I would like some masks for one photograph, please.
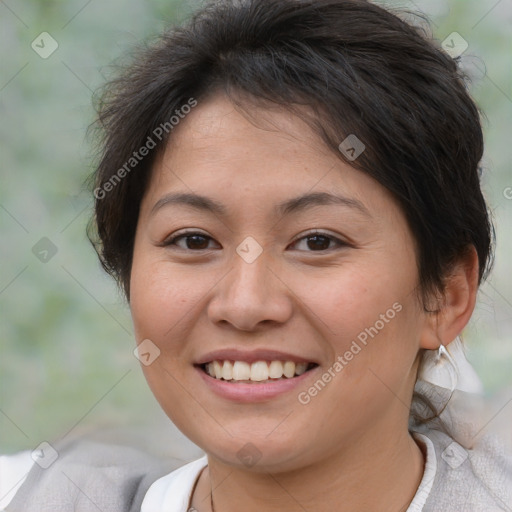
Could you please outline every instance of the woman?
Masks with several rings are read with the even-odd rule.
[[[478,288],[490,267],[492,229],[478,179],[483,140],[478,111],[467,92],[455,61],[421,32],[382,8],[363,0],[254,0],[210,3],[188,25],[166,33],[106,89],[99,105],[99,121],[104,132],[100,161],[94,178],[96,246],[102,265],[123,286],[133,317],[139,359],[151,390],[171,421],[207,455],[174,471],[132,451],[97,454],[94,448],[62,447],[60,461],[46,470],[36,467],[6,510],[114,510],[227,512],[243,508],[248,511],[336,510],[397,511],[474,511],[511,510],[511,460],[492,439],[488,439],[467,399],[479,386],[462,353],[458,337],[473,313]],[[62,490],[63,474],[79,489]],[[78,464],[80,470],[69,479],[69,471]]]

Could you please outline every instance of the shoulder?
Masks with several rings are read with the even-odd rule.
[[[52,453],[41,453],[42,463],[35,463],[9,505],[4,509],[8,512],[22,510],[26,512],[67,511],[80,512],[98,508],[102,510],[139,510],[145,493],[152,483],[162,476],[184,464],[182,460],[163,460],[135,448],[86,440],[79,440],[62,445],[48,446],[47,450]]]
[[[420,433],[430,440],[435,450],[435,460],[431,461],[436,467],[433,485],[425,504],[424,512],[443,510],[457,510],[468,512],[484,512],[510,511],[512,506],[512,455],[506,451],[504,445],[493,435],[484,436],[470,448],[464,447],[442,431],[436,430],[427,430]]]

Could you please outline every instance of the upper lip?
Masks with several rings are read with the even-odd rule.
[[[318,364],[314,359],[300,356],[290,353],[269,349],[243,350],[233,348],[229,349],[225,349],[212,351],[199,357],[195,363],[196,365],[200,365],[211,362],[215,360],[222,361],[228,360],[235,361],[243,361],[248,363],[252,363],[258,361],[272,361],[276,360],[283,361],[291,361],[297,363],[313,363]]]

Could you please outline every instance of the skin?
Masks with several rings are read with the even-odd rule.
[[[257,123],[241,114],[226,97],[217,95],[203,101],[174,129],[169,145],[156,161],[141,206],[134,247],[130,303],[137,343],[149,338],[161,351],[160,357],[143,369],[148,383],[165,412],[178,428],[208,454],[208,468],[201,473],[190,504],[200,512],[211,510],[210,492],[217,512],[235,512],[243,502],[245,511],[331,511],[334,504],[344,510],[391,511],[406,510],[423,476],[424,454],[406,429],[421,348],[436,349],[442,341],[446,346],[465,326],[474,307],[477,284],[477,258],[474,249],[452,270],[438,314],[426,314],[418,298],[418,272],[415,242],[401,209],[384,187],[365,174],[352,168],[326,147],[304,122],[283,110],[253,111]],[[247,348],[277,348],[319,362],[320,368],[301,388],[261,403],[236,404],[213,393],[198,375],[192,363],[208,351],[232,347]],[[402,309],[306,406],[298,402],[297,393],[308,389],[347,350],[360,332],[373,325],[396,302]],[[367,213],[346,205],[318,205],[285,216],[273,214],[275,204],[308,192],[332,192],[361,202]],[[170,192],[194,192],[221,202],[229,212],[224,216],[179,205],[167,205],[151,213],[156,202]],[[264,250],[250,265],[237,254],[236,247],[250,235]],[[189,246],[185,237],[166,247],[163,242],[186,227],[207,236]],[[236,454],[249,442],[257,448],[261,457],[254,466],[246,467]],[[315,229],[346,243],[342,246],[327,238],[316,244],[304,236]]]

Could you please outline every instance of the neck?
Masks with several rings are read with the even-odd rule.
[[[405,428],[390,438],[382,432],[366,432],[366,436],[359,436],[356,442],[344,447],[339,452],[308,466],[286,473],[256,472],[234,468],[213,457],[208,456],[208,466],[199,479],[192,505],[200,512],[239,512],[241,502],[245,512],[290,512],[302,509],[318,512],[332,512],[334,505],[338,510],[342,506],[344,510],[360,510],[380,512],[406,510],[417,490],[423,474],[424,460],[422,452]],[[210,496],[213,497],[214,511],[210,504]]]

